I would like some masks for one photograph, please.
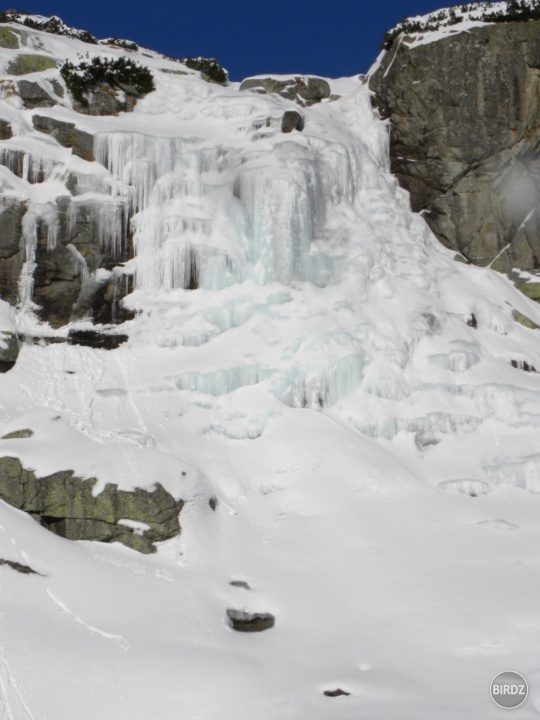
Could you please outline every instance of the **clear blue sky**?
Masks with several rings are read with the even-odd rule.
[[[436,0],[288,0],[229,0],[225,3],[214,0],[154,0],[150,2],[115,0],[23,0],[19,9],[46,15],[59,15],[68,24],[88,30],[98,37],[115,36],[131,39],[144,46],[175,56],[215,56],[229,71],[232,80],[239,80],[249,75],[267,73],[310,73],[332,77],[351,75],[366,71],[377,56],[383,33],[403,17],[428,12],[446,5]]]

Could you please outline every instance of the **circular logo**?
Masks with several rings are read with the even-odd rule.
[[[507,709],[517,708],[523,704],[528,694],[528,686],[524,677],[519,673],[512,671],[506,671],[498,674],[492,681],[490,688],[490,693],[493,700],[499,707]]]

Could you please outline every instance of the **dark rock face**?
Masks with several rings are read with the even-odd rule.
[[[57,104],[55,99],[38,83],[25,80],[18,81],[19,94],[26,109],[34,109],[40,107],[52,107]]]
[[[35,571],[30,566],[19,563],[15,561],[12,561],[0,558],[0,566],[6,566],[22,574],[35,574],[40,575]]]
[[[6,372],[13,368],[17,360],[19,352],[19,344],[17,336],[12,333],[0,332],[0,373]]]
[[[540,267],[540,213],[534,212],[540,191],[540,22],[498,24],[480,27],[409,49],[407,37],[395,41],[370,81],[370,88],[375,92],[374,101],[382,116],[391,120],[391,168],[402,186],[410,192],[413,211],[422,211],[431,228],[445,245],[462,253],[471,262],[509,273],[513,267],[534,270]]]
[[[11,201],[5,201],[4,207],[0,212],[0,260],[11,257],[19,251],[22,228],[22,218],[26,210],[26,204],[21,202]]]
[[[70,330],[68,334],[68,343],[74,345],[78,345],[90,347],[97,349],[102,349],[111,350],[117,348],[129,339],[127,335],[123,334],[117,334],[103,333],[91,330]]]
[[[63,146],[68,148],[72,148],[74,154],[90,162],[94,161],[93,142],[93,136],[90,134],[77,128],[74,123],[60,121],[50,117],[35,114],[32,118],[34,128],[39,131],[52,136]]]
[[[94,153],[94,141],[92,135],[79,129],[75,128],[74,133],[72,149],[73,149],[73,154],[78,156],[85,160],[92,162],[95,160]]]
[[[13,135],[11,124],[7,121],[3,119],[0,119],[0,140],[10,139]]]
[[[122,300],[127,293],[132,291],[132,279],[123,274],[123,264],[134,255],[130,236],[125,237],[121,247],[113,254],[111,249],[104,246],[100,236],[100,218],[100,209],[95,202],[76,202],[70,195],[58,199],[56,206],[55,239],[52,244],[47,223],[38,222],[36,228],[35,263],[33,291],[33,300],[38,307],[36,313],[40,319],[57,328],[75,320],[90,319],[99,324],[116,324],[132,318],[133,314],[123,307]],[[12,305],[19,303],[19,279],[26,255],[23,237],[23,219],[29,210],[27,204],[6,198],[0,213],[0,297]],[[93,152],[93,137],[67,124],[46,117],[34,116],[35,124],[64,143],[80,144],[80,154]],[[18,155],[4,159],[15,171],[22,170],[23,158]],[[96,270],[106,270],[96,277]]]
[[[61,121],[46,116],[34,115],[32,121],[34,128],[39,131],[50,135],[56,139],[61,145],[68,148],[73,146],[74,140],[75,124]]]
[[[330,697],[350,696],[350,694],[352,694],[339,688],[338,688],[334,690],[326,690],[323,694],[328,697]]]
[[[4,260],[0,259],[0,297],[11,305],[16,305],[18,301],[18,281],[23,265],[23,253],[19,251],[14,255],[9,257]]]
[[[75,477],[71,470],[63,471],[38,479],[33,471],[24,469],[18,458],[4,457],[0,459],[0,499],[15,507],[28,513],[43,526],[58,535],[71,540],[91,540],[108,543],[118,541],[133,549],[143,553],[155,553],[154,543],[172,538],[180,534],[179,515],[184,503],[176,500],[158,483],[152,492],[136,488],[133,492],[119,490],[116,485],[107,484],[102,492],[94,497],[92,492],[96,479],[85,480]],[[129,521],[149,526],[144,530],[131,527]],[[120,521],[127,521],[125,525]]]
[[[116,115],[121,112],[129,112],[133,110],[139,96],[135,90],[129,86],[123,86],[120,88],[111,87],[108,83],[102,83],[89,93],[86,104],[75,100],[73,106],[75,110],[81,113],[94,116]]]
[[[275,619],[273,615],[268,613],[246,613],[248,612],[232,609],[228,609],[227,614],[231,627],[235,630],[242,632],[260,632],[273,627],[275,623]]]
[[[296,129],[296,130],[301,131],[304,126],[304,121],[302,115],[296,111],[291,111],[289,110],[284,113],[282,120],[282,129],[281,127],[283,133],[289,133]]]
[[[531,372],[536,373],[538,372],[534,366],[526,361],[522,360],[511,360],[511,365],[513,368],[521,370],[525,372]]]
[[[230,582],[230,586],[242,588],[247,590],[251,590],[249,584],[245,581],[238,580],[234,580]]]
[[[278,94],[287,99],[295,101],[302,106],[310,106],[322,100],[330,97],[330,88],[327,82],[321,78],[297,76],[293,78],[285,80],[279,80],[272,78],[248,78],[243,81],[240,86],[240,90],[248,90],[260,93],[273,93]]]

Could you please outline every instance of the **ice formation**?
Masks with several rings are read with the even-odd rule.
[[[32,127],[32,111],[23,109],[2,83],[1,111],[19,131],[0,148],[2,202],[27,202],[21,237],[24,254],[17,309],[0,303],[0,328],[27,337],[14,370],[0,376],[0,437],[13,430],[34,429],[32,440],[0,440],[40,475],[69,467],[81,476],[131,487],[161,483],[187,502],[181,515],[182,537],[165,544],[154,558],[140,557],[124,548],[65,542],[10,508],[0,507],[0,557],[27,562],[42,575],[31,580],[0,567],[0,719],[9,720],[177,717],[326,720],[332,712],[347,718],[493,718],[487,692],[491,678],[508,665],[536,678],[540,620],[534,548],[538,543],[540,377],[510,364],[516,357],[540,368],[537,332],[514,321],[514,309],[540,324],[538,307],[490,269],[463,265],[438,243],[388,170],[388,128],[371,109],[368,87],[357,77],[329,82],[337,99],[302,109],[305,129],[282,135],[281,120],[291,101],[209,84],[192,71],[175,76],[177,64],[147,50],[136,57],[154,71],[157,91],[138,102],[134,112],[111,118],[78,116],[66,99],[41,113],[75,123],[94,137],[95,162],[85,161]],[[46,228],[50,253],[58,241],[59,209],[68,197],[67,225],[74,229],[84,212],[106,252],[117,259],[132,241],[135,256],[116,269],[117,281],[133,291],[124,300],[136,317],[114,329],[130,339],[113,352],[59,343],[70,328],[55,332],[35,320],[33,293],[37,228]],[[236,636],[225,619],[230,608],[276,615],[276,626],[257,639]],[[53,56],[64,59],[89,50],[80,40],[31,32]],[[91,269],[73,242],[70,248],[84,287],[114,271]],[[524,717],[537,716],[540,698],[533,685]],[[351,694],[330,700],[323,691],[337,686]],[[100,46],[91,51],[116,57],[122,49]],[[196,482],[186,481],[184,467],[197,468]],[[251,590],[230,586],[234,578],[244,578]]]

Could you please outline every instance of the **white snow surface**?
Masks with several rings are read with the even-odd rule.
[[[94,136],[98,162],[87,163],[32,128],[31,115],[6,91],[0,112],[21,130],[1,148],[23,149],[30,169],[34,158],[43,159],[43,182],[1,170],[2,194],[32,202],[22,240],[31,264],[35,221],[48,223],[54,243],[55,198],[65,193],[70,169],[84,176],[101,218],[112,218],[101,241],[115,248],[119,223],[132,214],[136,256],[130,264],[136,289],[126,302],[140,312],[120,329],[131,339],[114,352],[60,344],[25,344],[14,369],[0,377],[0,435],[27,428],[35,433],[28,439],[0,440],[3,455],[17,456],[40,476],[70,467],[81,477],[98,477],[97,493],[110,481],[126,489],[160,483],[187,502],[180,516],[182,534],[147,557],[117,545],[67,541],[48,532],[27,515],[0,502],[0,557],[29,565],[40,575],[23,575],[0,565],[0,720],[239,720],[326,720],[330,717],[372,720],[492,720],[498,711],[489,698],[490,680],[501,670],[516,669],[529,680],[530,694],[518,717],[535,719],[540,712],[540,527],[540,375],[512,368],[511,359],[540,367],[539,333],[513,321],[513,309],[540,323],[540,310],[499,273],[459,263],[434,237],[389,172],[387,127],[371,110],[368,88],[356,79],[337,83],[342,99],[303,109],[305,131],[281,134],[281,114],[295,105],[277,96],[260,96],[206,83],[194,71],[182,76],[160,71],[179,67],[155,53],[133,54],[155,72],[157,90],[138,103],[133,113],[103,119],[76,115],[68,102],[40,113],[75,122]],[[25,273],[17,310],[0,303],[0,329],[44,336],[52,334],[33,315],[31,276]],[[26,30],[30,44],[61,59],[88,52],[116,57],[121,50]],[[275,614],[275,627],[259,634],[237,633],[227,624],[227,608]],[[322,694],[338,687],[351,695],[333,698]],[[195,266],[198,289],[185,289]],[[206,504],[209,496],[218,498],[215,513]]]

